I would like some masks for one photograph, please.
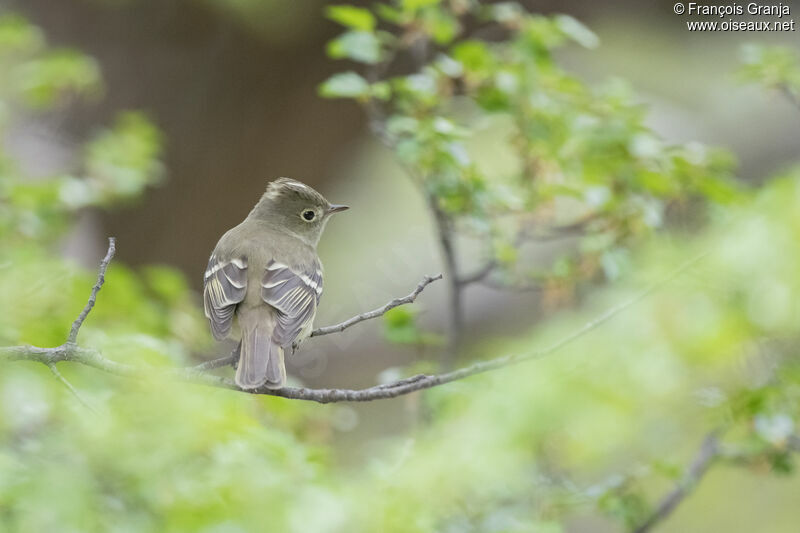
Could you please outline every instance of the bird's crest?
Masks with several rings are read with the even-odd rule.
[[[303,197],[315,203],[327,204],[327,202],[321,194],[311,187],[303,183],[293,179],[285,177],[281,177],[269,183],[265,195],[271,199],[277,199],[284,195],[293,194]]]

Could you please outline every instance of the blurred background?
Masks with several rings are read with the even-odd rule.
[[[430,222],[410,183],[403,179],[390,153],[368,134],[364,114],[349,102],[319,99],[316,87],[339,67],[325,56],[325,43],[339,33],[337,25],[322,15],[326,2],[104,1],[29,1],[5,3],[40,27],[51,44],[79,49],[95,59],[103,77],[103,96],[18,123],[7,137],[10,150],[30,173],[45,175],[76,159],[84,141],[122,110],[142,110],[164,134],[163,161],[167,178],[129,205],[111,211],[86,213],[66,243],[66,253],[90,267],[105,248],[105,235],[115,235],[120,241],[119,259],[131,265],[164,264],[180,268],[196,291],[201,288],[202,271],[219,236],[243,219],[271,179],[286,175],[306,182],[336,201],[351,204],[355,210],[331,225],[321,248],[327,270],[326,305],[320,309],[319,321],[327,323],[411,290],[423,274],[440,269]],[[576,50],[564,51],[566,65],[589,81],[618,77],[630,80],[651,110],[646,122],[669,142],[697,141],[730,148],[738,160],[740,178],[756,184],[794,160],[800,128],[788,100],[739,83],[734,76],[744,38],[757,42],[795,43],[795,35],[688,32],[669,2],[617,2],[600,7],[590,2],[539,2],[525,4],[533,13],[569,13],[588,24],[603,44],[590,54]],[[329,362],[343,384],[352,385],[351,364]],[[360,348],[349,346],[331,359],[344,361]],[[484,314],[476,310],[469,318],[479,328]],[[434,285],[426,299],[433,304],[439,295]],[[367,218],[370,235],[359,239]],[[478,294],[473,304],[487,301]]]
[[[689,32],[670,2],[520,2],[530,14],[567,14],[593,31],[599,46],[558,48],[552,55],[561,67],[589,85],[623,78],[635,93],[636,134],[646,131],[666,145],[723,147],[738,200],[727,203],[704,192],[683,202],[664,201],[665,223],[613,249],[627,259],[617,270],[602,255],[578,283],[546,280],[549,291],[476,284],[463,291],[463,339],[448,366],[548,345],[703,249],[719,250],[706,262],[625,318],[551,359],[422,394],[361,405],[318,406],[179,385],[133,383],[74,365],[62,369],[102,414],[89,416],[42,366],[3,362],[0,522],[8,531],[632,531],[681,477],[707,430],[730,426],[742,464],[715,469],[660,528],[664,531],[797,531],[800,482],[792,473],[791,438],[798,420],[797,362],[799,187],[791,169],[798,158],[800,109],[775,81],[742,83],[743,45],[798,47],[798,33]],[[3,172],[26,185],[0,188],[4,219],[2,344],[58,345],[87,295],[108,235],[118,238],[115,265],[81,339],[114,359],[151,364],[188,364],[227,353],[231,346],[213,343],[201,317],[202,272],[220,235],[243,219],[271,180],[285,175],[305,182],[352,210],[331,222],[318,250],[326,268],[325,293],[315,324],[333,324],[410,292],[425,275],[448,271],[428,198],[405,172],[405,161],[372,132],[363,102],[321,98],[319,85],[339,71],[360,69],[358,61],[343,67],[325,45],[343,32],[326,2],[257,0],[0,0],[0,14],[21,26],[0,34],[0,49],[69,50],[91,59],[77,66],[63,56],[45,73],[15,68],[12,53],[0,55]],[[359,325],[339,335],[310,339],[288,364],[295,385],[358,388],[419,371],[437,370],[443,352],[452,352],[451,291],[446,280],[427,287],[412,311]],[[473,133],[466,148],[484,169],[510,168],[497,140],[508,134],[508,124],[473,120],[475,111],[458,112]],[[474,238],[460,242],[462,273],[480,269],[484,259]],[[552,260],[563,248],[529,250],[534,261]],[[415,67],[402,59],[384,75],[407,75]],[[440,2],[399,2],[419,14]],[[57,190],[28,189],[55,176],[60,180]],[[69,78],[68,98],[48,94]],[[116,185],[88,189],[106,175]],[[472,2],[441,2],[456,12]],[[785,1],[792,15],[800,17],[800,4]]]

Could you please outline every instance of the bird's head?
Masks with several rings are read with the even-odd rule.
[[[297,236],[312,246],[316,246],[325,227],[331,215],[348,209],[348,206],[332,204],[318,192],[309,186],[292,179],[283,177],[270,182],[264,194],[249,216],[270,222],[277,228],[283,229]]]

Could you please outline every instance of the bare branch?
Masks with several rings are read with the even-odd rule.
[[[780,84],[779,89],[790,102],[797,107],[800,108],[800,98],[789,86],[785,84]]]
[[[482,281],[490,275],[498,265],[497,261],[495,259],[491,259],[484,265],[471,274],[460,277],[457,281],[458,286],[463,286]]]
[[[318,328],[311,332],[311,337],[326,335],[341,332],[350,327],[358,323],[368,320],[380,317],[393,308],[403,305],[409,304],[414,302],[419,294],[425,289],[425,287],[434,281],[442,279],[442,273],[434,276],[425,276],[415,289],[408,295],[404,297],[394,299],[383,306],[368,312],[357,315],[345,321],[335,325]]]
[[[698,484],[716,461],[725,461],[744,465],[748,465],[764,458],[764,451],[760,450],[745,452],[732,452],[721,445],[720,438],[725,429],[717,428],[707,434],[682,478],[668,493],[664,495],[652,513],[638,526],[632,531],[636,533],[645,533],[670,516],[675,509],[692,491]],[[790,435],[783,448],[776,448],[791,452],[800,453],[800,435]]]
[[[480,282],[484,286],[497,290],[502,290],[518,292],[536,292],[541,291],[545,288],[541,283],[529,282],[505,282],[489,279],[487,279]]]
[[[108,240],[108,249],[106,254],[101,262],[98,275],[97,280],[91,291],[90,296],[87,303],[77,318],[72,325],[67,340],[67,344],[76,344],[77,336],[82,325],[88,315],[95,305],[97,296],[105,281],[105,274],[109,264],[115,253],[115,238],[111,237]]]
[[[531,240],[539,242],[543,242],[584,235],[588,227],[602,216],[598,213],[590,213],[575,221],[569,224],[561,225],[544,226],[535,230],[530,228],[523,228],[520,232],[517,242],[521,244],[527,240]]]
[[[231,355],[226,356],[210,360],[203,363],[188,367],[187,370],[191,370],[199,372],[204,372],[232,365],[238,360],[238,355],[235,350]]]
[[[478,374],[546,356],[558,350],[608,321],[667,283],[691,267],[705,255],[704,254],[684,263],[664,278],[641,291],[626,301],[610,309],[585,325],[545,349],[478,362],[466,367],[438,375],[420,375],[360,390],[340,389],[315,389],[288,387],[277,389],[262,388],[251,390],[239,389],[232,380],[205,373],[211,362],[191,368],[169,368],[134,366],[120,363],[105,358],[96,350],[83,348],[69,342],[55,348],[44,348],[32,346],[16,346],[0,348],[0,360],[13,361],[35,361],[50,366],[61,361],[70,361],[93,367],[108,373],[124,377],[164,379],[234,390],[243,392],[324,403],[339,402],[360,402],[392,398],[462,379]],[[441,276],[431,278],[427,276],[409,296],[392,301],[386,306],[353,318],[341,324],[322,329],[324,334],[340,331],[358,322],[379,316],[392,307],[413,301],[425,286]],[[94,298],[99,289],[92,291]],[[102,267],[99,278],[105,273]],[[110,239],[110,248],[114,245]]]
[[[233,350],[230,355],[207,361],[203,363],[188,367],[189,370],[193,370],[199,372],[203,372],[231,365],[237,361],[239,357],[239,351],[240,345],[238,344]]]
[[[72,385],[60,372],[56,367],[55,362],[47,365],[56,378],[66,387],[79,403],[89,410],[95,414],[99,414],[89,403],[84,400],[78,392]]]
[[[437,198],[429,193],[425,193],[426,202],[435,224],[435,232],[437,236],[449,287],[448,293],[449,305],[449,320],[447,344],[447,349],[443,355],[442,364],[445,369],[451,369],[454,361],[460,349],[463,338],[464,322],[463,294],[462,287],[458,282],[459,272],[458,257],[452,218],[439,206]]]
[[[719,435],[721,430],[712,430],[704,439],[691,464],[687,469],[683,477],[670,492],[663,497],[654,511],[638,526],[634,529],[634,533],[645,533],[651,530],[654,526],[668,517],[674,510],[690,493],[706,473],[719,454],[720,450]]]
[[[543,242],[577,236],[584,233],[588,225],[598,218],[598,214],[590,214],[571,224],[558,226],[548,226],[535,231],[533,227],[527,227],[523,226],[519,228],[513,241],[513,245],[517,248],[530,241]],[[537,285],[509,283],[507,284],[489,279],[492,273],[502,267],[495,257],[487,260],[485,264],[470,274],[459,277],[457,281],[458,286],[463,287],[475,283],[481,283],[492,288],[499,289],[531,291],[542,289]]]

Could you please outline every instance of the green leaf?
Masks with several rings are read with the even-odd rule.
[[[566,15],[558,15],[554,19],[559,29],[574,41],[586,48],[596,48],[599,44],[599,39],[596,34],[583,24],[573,17]]]
[[[768,461],[774,473],[781,475],[789,475],[793,473],[795,468],[794,462],[794,458],[791,453],[784,450],[780,450],[768,455]]]
[[[431,65],[437,70],[449,77],[454,78],[460,77],[463,73],[463,65],[446,54],[439,54]]]
[[[541,56],[543,51],[551,50],[562,45],[566,39],[568,35],[553,18],[541,16],[534,16],[525,21],[524,28],[520,34],[520,42],[530,55],[537,57]]]
[[[345,58],[364,63],[373,64],[380,62],[382,57],[381,48],[381,43],[375,34],[363,31],[350,31],[329,42],[327,46],[327,53],[331,58],[338,59],[343,59]]]
[[[319,89],[319,93],[322,97],[329,98],[356,98],[365,97],[370,94],[370,85],[362,76],[349,70],[348,72],[340,73],[334,75],[320,85]]]
[[[387,82],[376,82],[371,85],[370,90],[371,96],[376,99],[385,101],[391,99],[391,85]]]
[[[623,489],[619,490],[610,491],[600,497],[597,502],[598,508],[604,513],[621,521],[631,528],[640,523],[649,513],[649,508],[643,495],[638,492]]]
[[[516,23],[527,15],[527,11],[518,2],[500,2],[487,7],[488,15],[490,19],[503,24],[511,24]]]
[[[30,53],[42,47],[44,43],[44,39],[39,29],[29,24],[23,17],[14,14],[0,16],[0,54],[4,54],[9,52],[16,53]]]
[[[750,44],[742,47],[741,54],[743,66],[739,71],[739,76],[745,81],[754,81],[771,88],[783,86],[794,94],[800,97],[800,57],[796,50],[788,47],[755,45]]]
[[[117,200],[136,197],[148,186],[159,182],[164,177],[164,168],[160,158],[163,144],[161,131],[143,114],[135,112],[123,112],[118,116],[113,128],[101,132],[86,147],[86,156],[87,178],[96,192],[98,202],[105,204]]]
[[[414,319],[415,315],[408,306],[404,306],[400,307],[396,307],[386,312],[383,316],[386,327],[393,328],[399,328],[408,326],[414,324]]]
[[[459,43],[453,47],[451,54],[454,59],[461,63],[465,72],[481,78],[490,76],[494,60],[486,44],[480,41],[472,40],[467,40]]]
[[[513,243],[505,241],[494,242],[494,256],[497,261],[504,265],[512,265],[518,260],[518,251]]]
[[[418,106],[425,106],[432,105],[437,101],[438,95],[438,89],[436,73],[430,70],[394,79],[394,87],[397,92],[408,97],[408,100]]]
[[[387,119],[387,128],[388,132],[394,135],[410,134],[415,132],[419,127],[419,122],[416,118],[400,115],[393,115]]]
[[[330,6],[326,9],[326,16],[330,19],[346,27],[356,30],[371,32],[375,28],[376,20],[373,14],[367,9],[349,5],[336,5]]]
[[[441,0],[401,0],[401,7],[403,11],[408,12],[412,12],[417,11],[423,8],[439,4],[441,3]]]
[[[407,306],[393,308],[383,315],[384,329],[384,335],[387,341],[398,344],[433,345],[440,345],[444,340],[438,335],[420,331],[416,324],[417,311]]]
[[[478,91],[476,97],[476,101],[480,107],[489,112],[503,112],[508,111],[511,103],[511,100],[507,94],[496,87],[481,87]]]
[[[402,25],[410,18],[400,10],[387,4],[378,3],[375,7],[376,14],[385,21],[398,25]]]
[[[37,59],[23,63],[14,70],[11,78],[14,83],[16,92],[32,107],[41,108],[52,105],[59,96],[66,93],[87,94],[97,93],[101,86],[101,80],[99,68],[94,60],[77,52],[66,50],[60,50],[55,52],[48,53]]]
[[[449,13],[441,10],[432,10],[423,17],[423,25],[425,29],[431,36],[434,42],[441,45],[445,45],[451,43],[461,29],[458,19]]]
[[[393,308],[383,315],[384,325],[384,335],[389,342],[405,344],[415,343],[419,340],[420,336],[416,326],[415,315],[407,306]]]

